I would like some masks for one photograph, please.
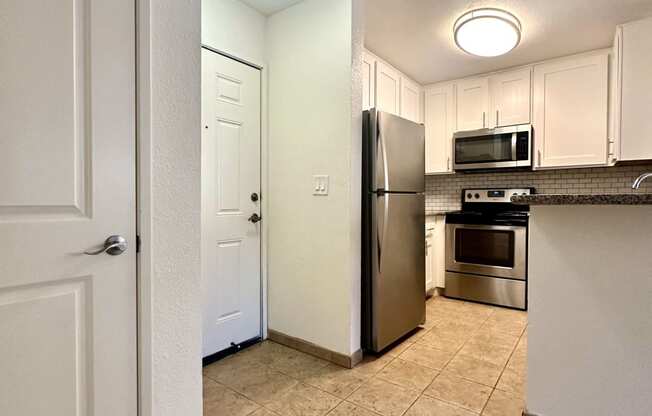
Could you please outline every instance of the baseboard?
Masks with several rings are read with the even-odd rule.
[[[268,329],[268,339],[275,342],[333,363],[346,368],[352,368],[362,360],[363,355],[362,350],[358,350],[351,355],[350,356],[330,350],[307,341],[281,333],[272,329]]]

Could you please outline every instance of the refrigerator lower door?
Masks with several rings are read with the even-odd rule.
[[[386,193],[373,195],[372,224],[373,244],[376,249],[372,250],[371,299],[371,344],[367,348],[379,352],[420,325],[425,320],[425,223],[424,194],[392,194]]]

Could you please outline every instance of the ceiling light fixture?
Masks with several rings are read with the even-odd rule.
[[[454,25],[454,36],[455,42],[459,48],[470,54],[483,57],[492,57],[502,55],[512,50],[519,44],[521,37],[521,23],[514,15],[501,9],[489,8],[480,8],[465,13],[457,19]]]

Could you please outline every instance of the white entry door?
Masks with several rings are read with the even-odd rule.
[[[260,148],[261,126],[260,71],[231,59],[205,49],[202,52],[202,117],[203,121],[202,148],[202,250],[203,314],[203,355],[207,356],[261,335],[261,293],[260,248],[261,225],[259,221],[260,212]]]
[[[0,223],[0,416],[109,416],[137,414],[137,372],[135,150],[135,31],[134,0],[70,0],[46,1],[0,0]],[[101,249],[106,238],[112,235],[124,236],[128,246],[121,255],[88,255],[83,252]],[[110,251],[117,254],[122,248],[115,246]]]

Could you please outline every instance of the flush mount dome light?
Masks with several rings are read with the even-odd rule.
[[[469,11],[458,18],[454,25],[454,37],[456,45],[469,54],[485,57],[492,57],[504,54],[515,48],[521,40],[521,25],[519,20],[512,14],[503,10],[491,8],[483,8]]]

